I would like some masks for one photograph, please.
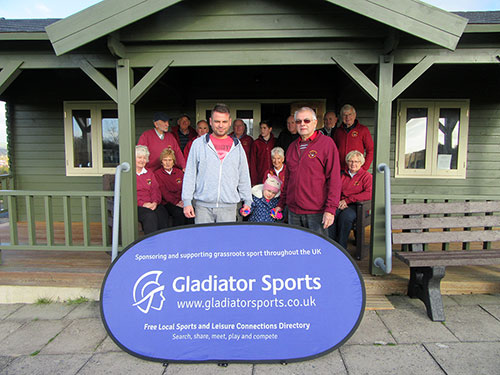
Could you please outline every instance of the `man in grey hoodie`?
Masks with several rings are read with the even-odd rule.
[[[250,179],[248,165],[245,152],[239,140],[227,135],[232,124],[229,109],[225,104],[217,104],[212,111],[210,121],[213,133],[205,135],[194,140],[187,160],[183,184],[182,195],[184,215],[188,218],[195,218],[195,223],[211,223],[236,221],[236,214],[237,204],[243,200],[242,216],[247,216],[250,212],[250,208],[252,200]]]

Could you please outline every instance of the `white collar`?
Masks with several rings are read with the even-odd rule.
[[[162,140],[163,140],[165,134],[164,133],[160,134],[155,127],[154,129],[158,137]]]
[[[348,171],[348,172],[352,179],[357,173],[359,172],[353,173],[349,170]]]
[[[143,174],[147,173],[147,170],[143,167],[140,173],[137,173],[136,171],[137,176],[139,176]]]
[[[273,168],[275,171],[277,175],[283,170],[284,166],[283,164],[282,166],[279,170],[275,170],[277,169],[273,167]]]

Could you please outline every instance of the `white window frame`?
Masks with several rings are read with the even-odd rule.
[[[107,168],[103,167],[102,155],[103,151],[102,147],[103,143],[102,134],[102,122],[101,111],[111,109],[117,110],[117,106],[115,102],[105,101],[94,101],[90,102],[82,101],[64,101],[64,125],[65,143],[66,165],[66,176],[101,176],[104,174],[115,174],[116,167]],[[79,168],[74,166],[74,155],[72,110],[90,110],[91,114],[92,128],[91,136],[92,148],[92,167]]]
[[[395,178],[439,178],[462,179],[466,179],[469,114],[470,102],[468,99],[446,100],[418,100],[400,99],[398,105],[396,131]],[[428,112],[428,116],[426,140],[426,151],[425,168],[421,169],[409,169],[405,168],[405,156],[406,134],[404,127],[406,126],[407,112],[408,108],[427,108]],[[438,130],[439,118],[439,110],[442,108],[460,108],[460,124],[457,163],[457,169],[438,169],[438,140],[439,134]]]

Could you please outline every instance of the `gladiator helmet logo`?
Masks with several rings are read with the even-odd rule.
[[[165,298],[163,294],[165,287],[164,285],[160,285],[158,281],[162,271],[150,271],[139,277],[134,286],[133,291],[134,306],[136,306],[142,313],[147,314],[152,309],[160,311],[162,309]]]

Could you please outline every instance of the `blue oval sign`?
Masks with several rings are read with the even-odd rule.
[[[127,352],[145,359],[172,362],[261,362],[288,362],[307,359],[324,354],[340,346],[354,333],[362,318],[365,305],[364,285],[359,269],[348,254],[332,241],[301,228],[277,224],[233,224],[199,225],[167,230],[142,239],[129,246],[111,266],[104,280],[101,292],[101,312],[105,327],[115,342]]]

